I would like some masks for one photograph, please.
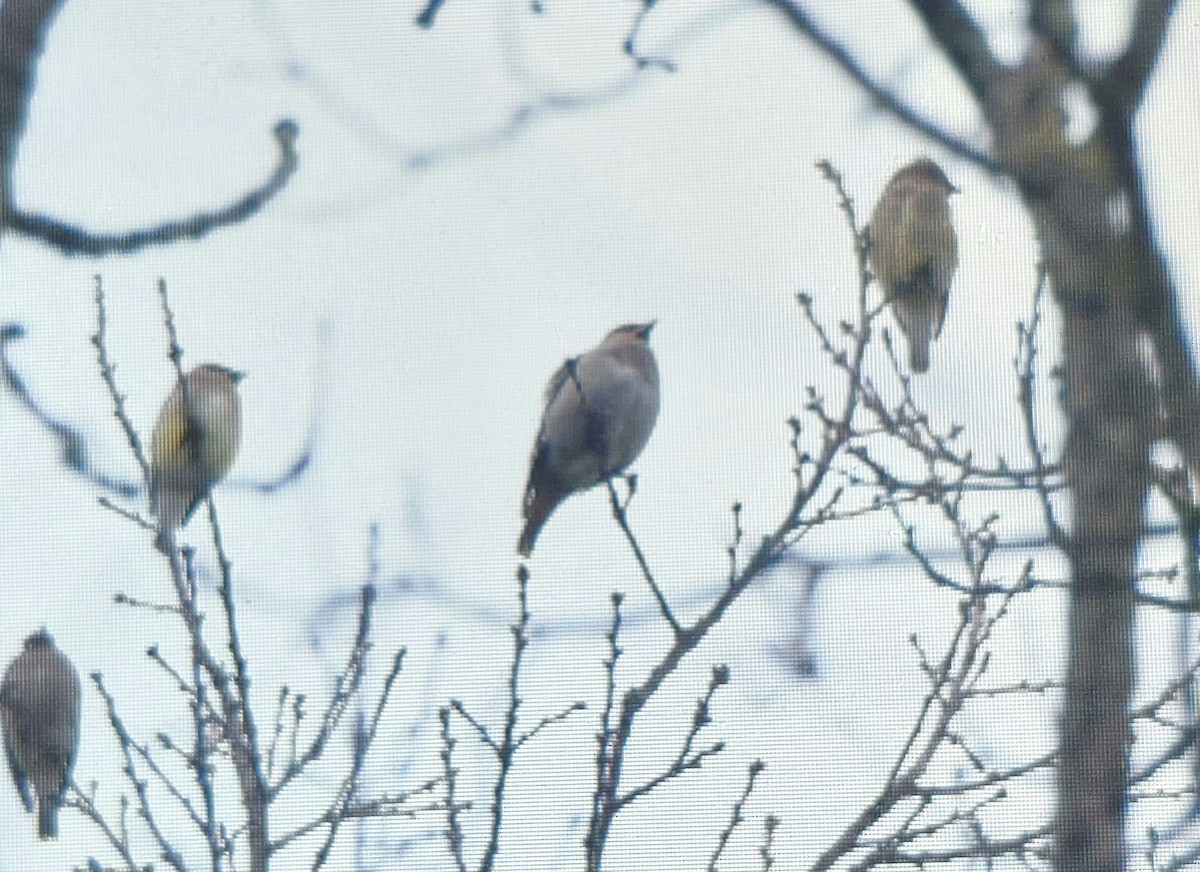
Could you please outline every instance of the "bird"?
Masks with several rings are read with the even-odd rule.
[[[553,511],[564,499],[624,471],[639,456],[649,439],[660,409],[659,370],[648,340],[656,321],[642,324],[626,324],[613,329],[595,348],[567,361],[553,374],[545,390],[545,406],[530,462],[523,506],[524,526],[518,542],[518,554],[529,558],[541,529]]]
[[[949,196],[958,191],[938,165],[929,158],[921,158],[898,170],[886,185],[869,221],[869,258],[871,268],[908,343],[911,369],[918,374],[929,369],[929,344],[941,332],[951,285],[958,261],[956,233],[950,219]]]
[[[78,748],[80,717],[80,679],[71,662],[56,648],[52,638],[44,628],[26,638],[22,652],[9,664],[0,687],[0,725],[3,729],[4,749],[13,779],[27,811],[33,813],[36,795],[39,837],[44,840],[57,837],[57,815]]]
[[[172,540],[174,530],[187,522],[198,505],[232,465],[240,443],[241,429],[240,402],[237,387],[244,374],[216,364],[203,364],[190,371],[174,388],[162,406],[152,434],[150,497],[151,511],[159,523],[158,545],[161,549]]]

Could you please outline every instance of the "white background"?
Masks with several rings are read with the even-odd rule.
[[[936,423],[963,422],[979,459],[1023,457],[1011,362],[1033,289],[1036,244],[1012,190],[934,149],[881,112],[769,9],[746,2],[662,2],[646,22],[640,47],[677,67],[636,71],[620,47],[639,4],[549,0],[541,16],[522,3],[448,0],[431,32],[413,27],[413,3],[70,1],[50,30],[13,179],[17,205],[102,232],[135,228],[223,205],[262,180],[276,160],[271,128],[283,116],[298,121],[300,170],[261,214],[202,239],[105,259],[71,258],[12,234],[4,240],[0,317],[29,329],[11,354],[41,405],[86,432],[93,461],[114,476],[137,476],[94,362],[94,273],[103,277],[117,378],[144,439],[173,380],[155,287],[166,279],[188,365],[214,360],[246,371],[242,454],[216,496],[235,579],[260,721],[268,724],[280,681],[310,696],[315,714],[349,643],[357,585],[365,579],[370,524],[379,524],[382,584],[375,667],[399,644],[411,652],[366,785],[375,791],[411,788],[437,772],[434,711],[455,695],[493,724],[502,712],[522,490],[546,377],[619,323],[659,319],[652,340],[663,378],[663,414],[641,459],[631,521],[666,593],[684,618],[695,616],[724,576],[733,502],[741,500],[748,544],[776,526],[793,484],[785,419],[801,412],[808,384],[828,393],[839,385],[802,320],[794,294],[807,290],[829,323],[852,314],[856,277],[849,232],[815,160],[837,165],[864,221],[886,177],[921,152],[937,157],[963,193],[953,201],[962,261],[931,371],[913,389]],[[831,574],[818,592],[816,676],[800,680],[777,653],[792,635],[797,577],[781,570],[752,591],[666,688],[627,776],[651,773],[671,754],[712,663],[729,662],[735,683],[720,694],[706,738],[728,742],[723,757],[632,809],[612,835],[612,868],[635,868],[677,850],[679,869],[701,866],[755,756],[768,762],[728,868],[751,862],[764,813],[783,817],[776,853],[784,869],[815,856],[878,788],[923,689],[906,637],[920,631],[933,648],[955,611],[904,563]],[[74,774],[115,816],[120,756],[88,673],[100,672],[141,740],[166,727],[187,741],[186,708],[141,654],[151,642],[182,651],[179,623],[112,604],[114,592],[167,602],[170,582],[149,535],[97,503],[98,491],[58,464],[55,445],[9,396],[0,396],[0,585],[0,660],[15,655],[26,635],[44,624],[85,676],[84,731]],[[647,590],[599,489],[564,503],[545,529],[531,563],[535,635],[524,683],[530,722],[583,698],[591,705],[520,756],[501,866],[515,869],[579,867],[611,591],[624,590],[633,621],[622,679],[633,682],[666,641]],[[1197,318],[1196,173],[1197,4],[1181,2],[1139,125],[1158,224],[1193,332]],[[821,20],[882,80],[957,135],[977,139],[983,127],[904,3],[822,3]],[[57,843],[39,844],[13,790],[0,784],[5,869],[63,868],[104,852],[98,834],[77,812],[64,811]],[[1020,614],[996,657],[1000,674],[1053,675],[1062,663],[1057,611]],[[366,830],[364,854],[381,869],[446,862],[437,814]],[[804,553],[832,561],[900,548],[896,530],[879,523],[828,529]],[[997,759],[1030,753],[1052,740],[1053,712],[1032,710],[984,733]],[[1021,57],[1023,3],[972,3],[1003,57]],[[1087,51],[1101,59],[1123,44],[1126,2],[1080,13]],[[275,837],[309,813],[344,763],[345,747],[274,816]],[[315,417],[321,427],[311,469],[291,488],[267,498],[246,486],[278,475],[296,456]],[[1031,506],[1013,503],[1001,529],[1014,534],[1037,531]],[[211,581],[214,562],[202,519],[187,529]],[[357,831],[347,827],[335,868],[351,868]],[[511,136],[495,136],[522,106],[535,116]],[[1043,405],[1046,439],[1059,436],[1051,395]],[[486,761],[463,733],[463,769]]]

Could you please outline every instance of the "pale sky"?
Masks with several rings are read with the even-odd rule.
[[[369,525],[379,523],[383,578],[413,580],[419,592],[382,591],[378,652],[407,644],[411,655],[381,759],[406,761],[409,786],[437,771],[430,712],[457,695],[497,718],[512,610],[521,496],[545,381],[563,359],[587,349],[618,323],[659,319],[652,340],[663,378],[663,413],[641,459],[631,521],[668,597],[690,616],[724,575],[733,501],[741,501],[748,543],[774,528],[792,490],[787,418],[802,411],[806,386],[837,388],[794,299],[806,290],[830,323],[853,312],[856,277],[850,239],[833,191],[812,165],[827,158],[842,171],[863,221],[891,172],[921,153],[934,155],[963,193],[953,203],[962,256],[945,329],[914,392],[936,422],[965,424],[979,458],[1024,458],[1011,363],[1033,288],[1036,245],[1015,196],[972,167],[939,153],[875,108],[770,9],[730,0],[663,1],[647,21],[640,47],[677,68],[634,72],[619,47],[638,4],[550,0],[539,17],[524,3],[448,0],[431,32],[413,28],[414,3],[241,0],[205,2],[69,0],[50,31],[14,176],[19,206],[106,232],[138,227],[221,205],[262,180],[276,159],[271,127],[284,116],[299,123],[300,170],[258,216],[199,241],[101,259],[69,258],[23,238],[6,238],[0,316],[30,331],[12,353],[39,401],[89,434],[94,460],[115,476],[137,474],[95,366],[93,274],[101,274],[109,305],[109,350],[133,420],[145,437],[172,382],[155,285],[166,279],[189,365],[212,360],[245,370],[243,450],[216,499],[235,574],[264,719],[281,680],[320,699],[351,635],[350,614],[336,610],[364,579]],[[735,669],[711,738],[729,742],[725,758],[670,788],[687,815],[669,815],[670,799],[646,801],[630,819],[663,828],[665,843],[705,858],[750,759],[761,754],[769,766],[748,813],[784,817],[777,854],[784,867],[811,858],[878,786],[921,687],[905,638],[920,630],[935,640],[953,618],[953,602],[894,569],[843,573],[821,589],[820,675],[798,682],[771,653],[789,634],[788,578],[753,589],[667,692],[687,714],[713,662]],[[164,682],[158,705],[140,653],[152,642],[178,643],[178,625],[111,604],[115,591],[163,601],[169,583],[147,534],[97,504],[97,491],[58,465],[54,446],[7,396],[0,397],[0,572],[9,592],[0,655],[12,657],[26,634],[45,624],[84,675],[100,670],[142,736],[187,716]],[[653,604],[600,488],[566,502],[544,530],[531,564],[533,620],[562,631],[533,646],[528,679],[531,718],[599,694],[609,592],[623,589],[634,611]],[[1198,322],[1197,176],[1184,162],[1198,136],[1196,3],[1181,2],[1143,117],[1143,147],[1163,239],[1193,332]],[[503,869],[577,862],[596,725],[594,711],[545,735],[513,786],[514,816]],[[870,46],[867,67],[960,136],[979,129],[947,65],[926,53],[923,31],[901,3],[856,0],[824,5],[821,20],[844,40]],[[3,869],[64,868],[100,851],[98,836],[76,812],[63,812],[58,843],[39,845],[6,777],[0,778],[0,828],[12,838]],[[115,808],[117,752],[94,689],[85,680],[84,738],[74,774]],[[1054,673],[1061,650],[1054,608],[1024,616],[1007,651],[1013,670]],[[899,546],[890,526],[857,526],[815,537],[807,554],[833,560]],[[244,486],[277,475],[299,451],[314,415],[322,423],[312,467],[296,485],[268,498]],[[1006,57],[1019,57],[1023,3],[972,3]],[[1100,57],[1119,47],[1124,18],[1082,13],[1086,45]],[[629,681],[663,644],[655,627],[629,636]],[[638,838],[614,832],[613,868],[645,868]],[[432,814],[374,837],[389,845],[439,830]],[[404,862],[446,858],[436,836],[410,848]],[[524,105],[535,119],[506,139],[493,136]],[[1003,521],[1010,533],[1037,531],[1026,505]],[[1060,436],[1050,392],[1041,406],[1049,440]],[[212,568],[202,525],[187,532]],[[1029,715],[1046,736],[1053,713]],[[735,846],[749,858],[758,830]]]

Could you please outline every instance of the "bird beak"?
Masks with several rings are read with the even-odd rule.
[[[235,384],[239,383],[246,377],[247,373],[240,371],[232,371],[231,374],[233,380]]]
[[[650,333],[657,323],[657,319],[638,328],[635,335],[644,340],[648,340]]]
[[[961,190],[954,185],[952,183],[949,187],[949,194],[956,194],[961,193]]]

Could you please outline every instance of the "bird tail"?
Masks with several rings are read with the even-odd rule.
[[[173,529],[179,525],[187,505],[188,498],[180,489],[162,481],[152,480],[150,491],[150,511],[158,520],[161,528]]]
[[[57,838],[58,833],[57,821],[58,807],[57,797],[48,797],[38,799],[38,830],[39,838],[44,840]]]
[[[908,341],[910,366],[914,373],[925,373],[930,367],[930,344],[938,327],[938,307],[935,301],[909,299],[894,307],[897,319]]]
[[[197,507],[203,501],[206,491],[197,492],[190,488],[179,487],[166,483],[153,483],[151,487],[151,512],[159,521],[159,531],[155,544],[161,551],[171,544],[174,531],[186,524]]]
[[[170,527],[161,527],[158,532],[155,539],[155,548],[164,554],[170,555],[175,546],[174,529]]]
[[[541,529],[561,499],[560,495],[556,493],[548,493],[543,490],[534,490],[527,501],[524,512],[526,523],[521,533],[517,548],[518,554],[527,559],[531,554]]]
[[[929,348],[929,341],[927,336],[923,338],[919,337],[914,337],[910,342],[910,367],[914,373],[923,373],[928,371],[930,365]]]

